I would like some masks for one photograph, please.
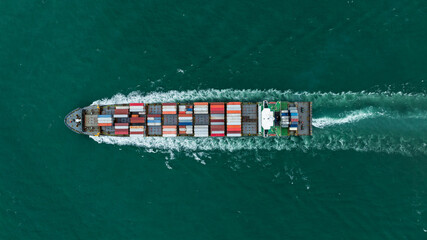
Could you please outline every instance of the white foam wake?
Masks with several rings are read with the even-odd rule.
[[[283,138],[264,138],[260,137],[240,138],[174,138],[152,137],[148,138],[120,137],[110,137],[104,136],[91,138],[99,143],[104,143],[118,145],[131,145],[141,147],[147,150],[156,149],[170,151],[204,151],[219,150],[228,152],[262,150],[288,150],[299,150],[304,152],[308,152],[314,150],[330,150],[334,151],[343,150],[353,150],[361,152],[372,152],[395,153],[406,155],[427,155],[426,143],[422,140],[408,137],[399,137],[383,135],[373,135],[355,136],[345,132],[337,133],[326,132],[310,137],[301,138],[297,137]]]
[[[397,118],[402,121],[411,116],[415,119],[427,119],[427,97],[424,93],[412,94],[408,93],[374,92],[345,92],[341,93],[301,92],[272,90],[240,90],[226,89],[222,90],[210,89],[207,90],[172,91],[166,92],[153,92],[145,94],[138,92],[133,92],[127,95],[119,94],[109,98],[99,100],[92,103],[101,105],[136,102],[152,103],[159,102],[225,101],[229,100],[248,101],[259,101],[264,100],[313,101],[313,126],[317,127],[313,132],[313,137],[267,138],[256,137],[252,138],[166,138],[158,137],[144,138],[104,137],[92,137],[96,142],[119,145],[132,145],[144,148],[147,152],[154,149],[181,151],[200,151],[221,150],[229,152],[247,150],[300,150],[304,152],[314,150],[352,150],[364,152],[373,152],[396,153],[407,155],[427,155],[425,137],[412,138],[404,135],[390,135],[387,131],[370,134],[355,133],[345,128],[327,128],[331,126],[355,123],[362,120],[380,117]],[[411,109],[411,115],[404,113],[400,114],[401,109]],[[328,112],[335,112],[345,111],[333,118]],[[324,116],[316,118],[316,111],[320,111]],[[424,121],[417,121],[425,130]]]
[[[290,90],[282,91],[273,89],[265,90],[247,90],[224,89],[220,90],[216,89],[208,89],[206,90],[171,91],[165,92],[156,92],[144,93],[136,91],[130,93],[126,95],[120,93],[110,98],[106,98],[93,102],[94,105],[98,104],[102,105],[122,103],[139,102],[149,103],[170,101],[177,102],[208,101],[225,101],[229,100],[246,101],[278,100],[287,101],[313,101],[313,108],[322,107],[322,108],[353,107],[361,108],[369,106],[404,107],[415,107],[427,109],[427,97],[424,93],[380,92],[343,92],[339,93],[325,92],[297,92]]]
[[[323,128],[331,126],[345,124],[357,122],[364,119],[379,117],[385,115],[383,114],[385,113],[372,111],[371,109],[363,110],[358,110],[350,112],[351,113],[344,114],[344,116],[339,118],[328,117],[314,118],[312,122],[312,126],[319,128]]]

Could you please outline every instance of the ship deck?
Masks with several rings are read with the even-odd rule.
[[[165,129],[173,129],[175,137],[179,136],[216,137],[211,131],[218,131],[218,125],[224,126],[222,131],[227,132],[229,127],[234,130],[236,124],[229,124],[229,113],[222,115],[224,124],[214,124],[218,122],[215,118],[222,114],[212,113],[210,107],[206,112],[192,113],[189,117],[187,113],[177,112],[177,106],[185,105],[188,111],[192,112],[193,106],[191,103],[169,103],[165,104],[153,103],[143,105],[142,112],[132,113],[128,110],[119,110],[126,113],[121,115],[116,113],[117,109],[130,109],[128,104],[107,105],[101,106],[93,105],[80,109],[76,109],[71,112],[65,117],[64,121],[68,128],[77,133],[96,136],[100,135],[128,137],[134,132],[138,132],[138,129],[142,129],[141,137],[165,136]],[[288,136],[295,136],[312,135],[311,121],[312,107],[311,102],[294,102],[279,101],[275,102],[257,102],[240,102],[241,110],[240,120],[237,125],[241,126],[239,130],[238,136],[275,136],[279,137]],[[261,112],[266,108],[270,109],[271,117],[266,121],[271,121],[267,126],[269,130],[263,130],[265,118],[261,118]],[[290,128],[283,116],[289,116],[290,122],[290,115],[283,115],[288,111],[293,111],[292,116],[298,116],[297,121],[292,120],[294,125]],[[168,112],[164,114],[163,106],[175,106],[175,113]],[[151,118],[158,118],[156,125],[147,123],[147,117],[149,122]],[[190,119],[190,124],[182,125],[181,118]],[[98,123],[100,114],[104,117],[109,116],[110,120],[103,120]],[[224,110],[228,105],[225,103],[211,103],[215,106],[222,105]],[[195,134],[205,131],[205,134],[209,131],[212,135]],[[182,130],[182,126],[189,125],[184,128],[189,130]],[[125,129],[122,133],[116,129]],[[237,118],[233,115],[231,119]],[[105,125],[105,121],[110,122]],[[167,132],[166,137],[170,136]],[[230,110],[231,113],[236,110]],[[128,126],[124,128],[121,126]]]

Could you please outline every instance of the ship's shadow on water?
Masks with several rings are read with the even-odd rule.
[[[152,103],[169,101],[178,102],[211,101],[245,101],[252,102],[266,100],[313,101],[313,136],[301,137],[272,138],[253,137],[231,138],[192,138],[186,137],[172,138],[152,137],[148,138],[100,137],[90,137],[99,143],[103,143],[119,145],[131,145],[146,149],[156,149],[165,151],[194,152],[218,150],[227,152],[264,150],[277,151],[299,151],[307,153],[320,150],[331,151],[346,151],[373,152],[414,156],[427,155],[427,134],[422,134],[427,132],[427,97],[425,93],[379,92],[344,92],[340,93],[322,92],[301,92],[272,90],[241,90],[227,89],[221,90],[210,89],[206,90],[177,91],[144,93],[138,92],[132,92],[127,95],[119,94],[107,99],[96,100],[93,104],[112,104],[136,102]]]

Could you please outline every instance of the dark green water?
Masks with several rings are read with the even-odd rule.
[[[427,234],[427,3],[423,1],[337,1],[211,1],[204,3],[197,1],[39,1],[0,1],[0,84],[1,90],[0,239],[425,239]],[[266,99],[309,100],[314,102],[314,137],[283,139],[150,139],[133,141],[108,138],[94,139],[74,134],[63,125],[63,117],[74,108],[97,102],[229,100],[235,99],[256,101]]]

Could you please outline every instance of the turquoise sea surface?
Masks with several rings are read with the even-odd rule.
[[[380,0],[376,1],[344,0],[316,1],[312,0],[258,1],[221,0],[209,1],[132,0],[112,1],[0,0],[0,101],[2,112],[0,116],[0,239],[301,239],[427,239],[427,2],[420,0]],[[91,138],[73,133],[63,123],[64,116],[77,107],[106,103],[183,101],[260,101],[265,100],[313,101],[313,136],[285,138],[179,138],[121,139],[109,137]]]

